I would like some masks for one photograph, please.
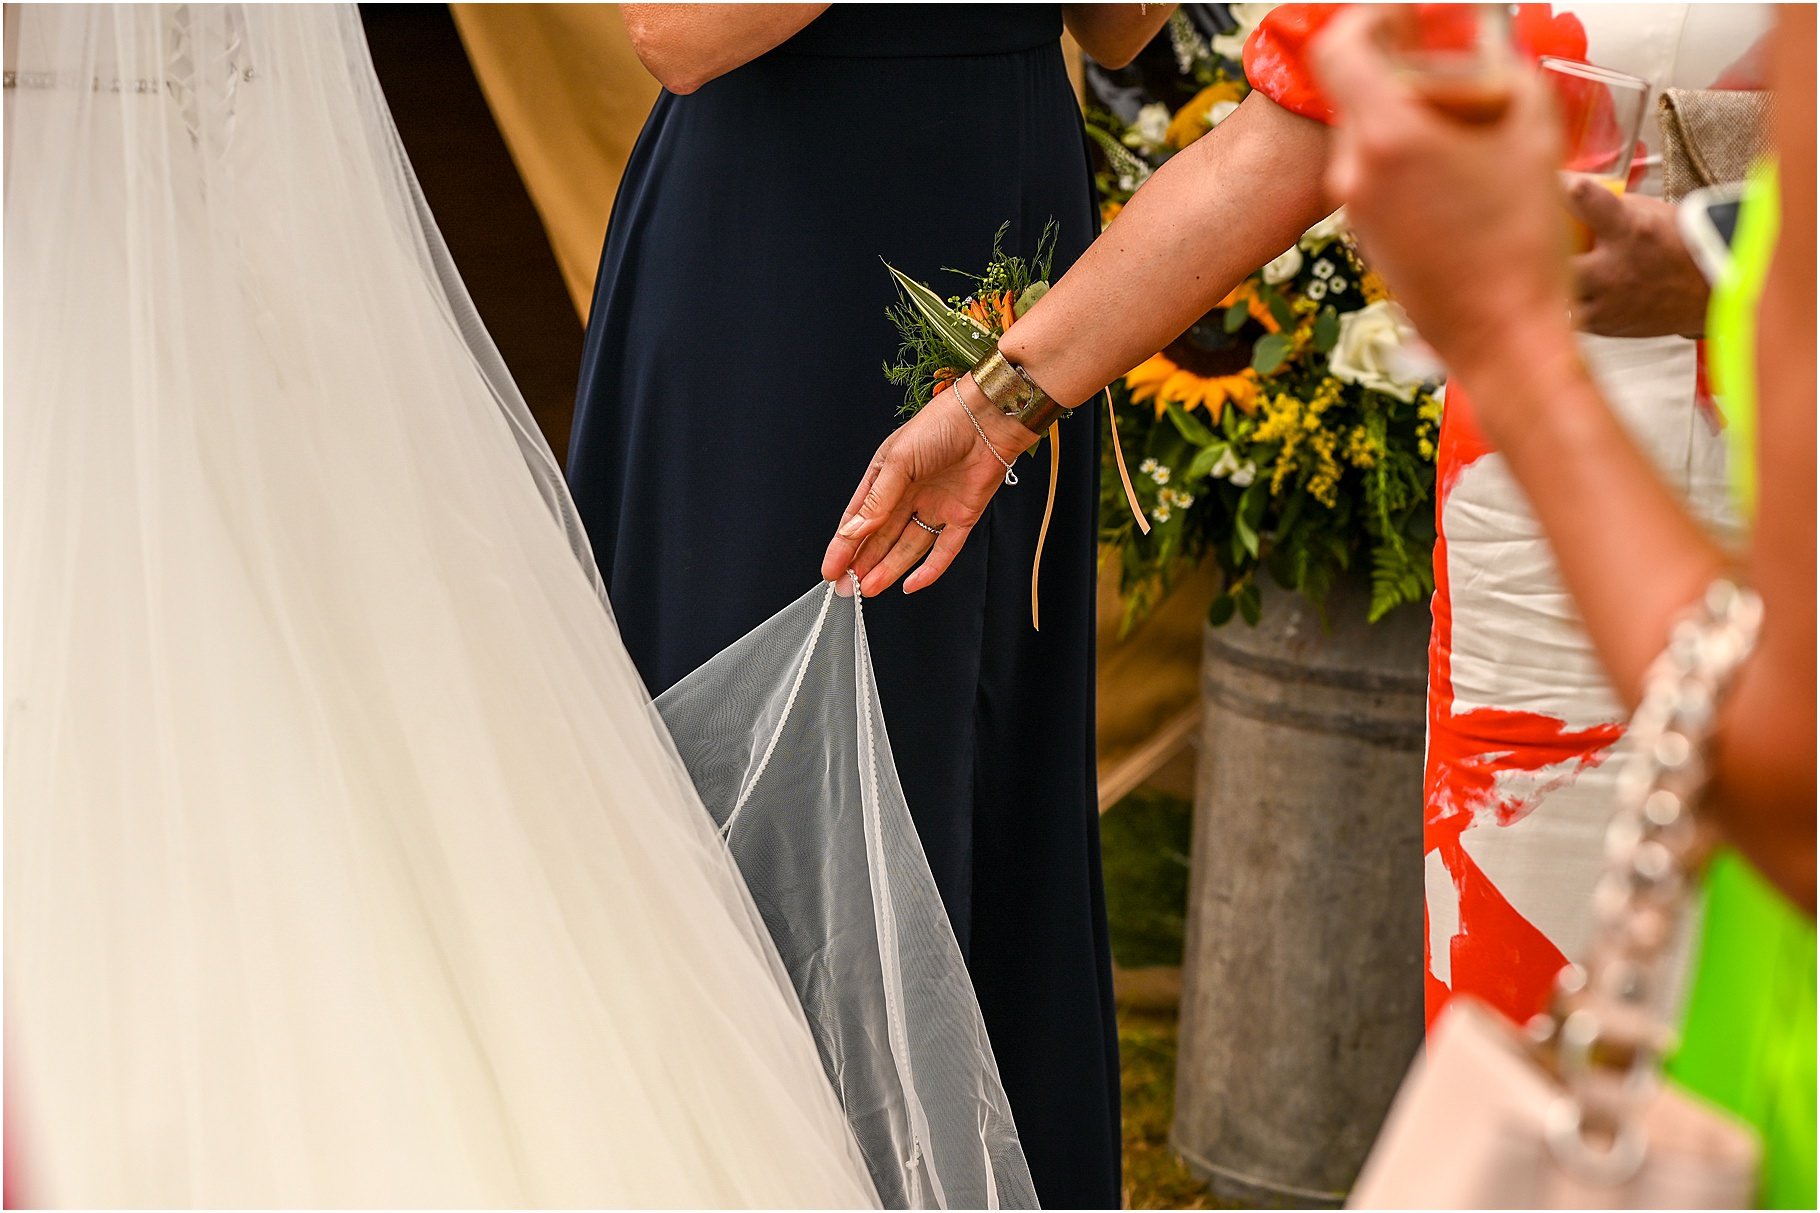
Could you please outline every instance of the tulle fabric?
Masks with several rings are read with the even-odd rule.
[[[874,1181],[859,1140],[895,1142],[898,1099],[835,1083],[903,1052],[806,1018],[792,981],[809,953],[850,954],[829,938],[876,922],[762,917],[620,643],[556,468],[456,280],[396,140],[351,6],[27,6],[15,10],[6,195],[6,1014],[9,1193],[35,1205],[524,1205],[853,1207],[932,1189]],[[997,1077],[921,1114],[979,1136]],[[853,861],[842,842],[802,834],[793,844],[835,868]],[[901,1039],[946,1040],[906,994]],[[947,1150],[910,1115],[903,1159]],[[770,674],[741,665],[723,675],[743,691]],[[874,985],[885,964],[830,972]],[[850,711],[883,734],[874,696]]]
[[[811,591],[700,668],[656,701],[704,802],[720,825],[785,960],[886,1206],[911,1208],[1036,1208],[1038,1203],[963,958],[944,911],[899,783],[873,675],[859,599],[827,585]]]

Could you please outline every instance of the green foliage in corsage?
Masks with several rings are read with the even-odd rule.
[[[883,368],[888,381],[905,389],[901,415],[911,415],[930,401],[934,395],[996,347],[997,339],[1048,290],[1059,227],[1053,220],[1046,224],[1033,256],[1028,259],[1005,251],[1002,244],[1010,226],[1007,222],[995,234],[990,259],[980,275],[945,267],[944,272],[959,274],[973,285],[967,295],[945,298],[886,263],[899,292],[899,303],[887,309],[887,316],[898,330],[901,342],[896,362]]]

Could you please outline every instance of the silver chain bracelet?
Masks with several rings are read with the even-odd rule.
[[[960,377],[956,377],[951,383],[951,389],[961,407],[986,447],[1004,468],[1005,472],[1003,483],[1008,486],[1014,486],[1020,482],[1011,462],[1007,461],[987,436],[979,421],[968,406],[958,389]]]
[[[1698,603],[1674,624],[1668,645],[1646,673],[1643,694],[1622,742],[1616,792],[1618,807],[1605,838],[1605,868],[1593,895],[1594,927],[1584,962],[1561,971],[1551,1009],[1532,1020],[1529,1032],[1566,1087],[1549,1116],[1546,1139],[1558,1160],[1594,1182],[1623,1183],[1643,1165],[1646,1140],[1640,1116],[1659,1083],[1661,1058],[1673,1047],[1668,1021],[1669,970],[1705,847],[1694,816],[1710,777],[1708,764],[1719,704],[1739,667],[1755,646],[1764,610],[1757,594],[1723,578],[1711,583]]]

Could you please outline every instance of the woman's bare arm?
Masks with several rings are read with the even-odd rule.
[[[621,4],[621,15],[637,55],[650,73],[671,93],[686,94],[773,49],[807,26],[828,7],[824,4],[680,3],[676,4]]]
[[[1325,82],[1342,111],[1334,186],[1391,287],[1472,402],[1475,417],[1525,490],[1613,687],[1633,705],[1676,617],[1734,562],[1673,496],[1616,417],[1581,363],[1566,312],[1566,263],[1553,130],[1542,86],[1526,78],[1516,87],[1508,117],[1494,125],[1466,128],[1441,116],[1412,94],[1373,48],[1374,14],[1343,17],[1317,47]],[[1732,841],[1789,896],[1812,911],[1815,889],[1815,358],[1813,10],[1789,9],[1777,53],[1792,47],[1778,72],[1777,142],[1784,166],[1782,231],[1759,314],[1759,514],[1742,572],[1766,603],[1763,632],[1720,719],[1710,811]]]
[[[1075,406],[1171,341],[1209,311],[1245,276],[1283,251],[1331,209],[1322,183],[1330,134],[1324,125],[1291,113],[1254,91],[1234,114],[1159,169],[1069,272],[1001,338],[1000,349],[1060,403]],[[946,571],[1001,481],[995,455],[974,435],[954,393],[962,393],[993,447],[1008,454],[1028,449],[1039,437],[993,409],[965,376],[886,440],[867,469],[824,557],[823,576],[836,580],[849,567],[860,574],[865,595],[880,593],[926,554],[924,562],[904,585],[908,592],[928,586]],[[918,551],[899,542],[915,510],[924,521],[949,525],[941,540]]]
[[[1765,617],[1758,653],[1744,673],[1721,725],[1718,806],[1730,836],[1800,904],[1813,912],[1815,892],[1816,464],[1815,11],[1804,6],[1782,10],[1771,61],[1777,95],[1774,134],[1780,160],[1781,226],[1759,313],[1756,367],[1758,390],[1758,511],[1746,573],[1765,599]]]
[[[1177,6],[1173,3],[1103,4],[1065,4],[1064,15],[1066,28],[1086,53],[1100,64],[1110,68],[1119,68],[1128,65],[1159,31]]]
[[[1254,91],[1221,125],[1167,162],[1133,197],[1108,229],[1039,303],[1007,331],[1000,348],[1060,403],[1076,405],[1180,335],[1220,301],[1244,277],[1286,249],[1331,209],[1322,182],[1329,135],[1327,126],[1294,114]]]

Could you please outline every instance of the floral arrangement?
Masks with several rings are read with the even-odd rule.
[[[1370,618],[1374,621],[1401,604],[1423,601],[1432,591],[1434,453],[1440,406],[1422,348],[1401,312],[1360,256],[1338,213],[1245,281],[1186,333],[1113,384],[1108,422],[1139,463],[1133,481],[1151,524],[1147,535],[1124,509],[1124,490],[1110,465],[1103,477],[1102,544],[1121,555],[1125,631],[1149,613],[1181,572],[1211,555],[1223,576],[1208,616],[1218,626],[1237,616],[1255,625],[1261,613],[1260,573],[1320,606],[1339,575],[1360,566],[1371,577]],[[1124,121],[1108,108],[1089,105],[1088,133],[1097,150],[1104,223],[1110,223],[1153,170],[1224,121],[1248,93],[1240,56],[1252,5],[1232,5],[1238,28],[1208,37],[1178,10],[1165,30],[1174,60],[1155,80],[1143,79],[1139,96],[1187,97],[1177,105],[1149,99]]]
[[[900,415],[912,415],[997,346],[997,339],[1047,291],[1059,229],[1052,219],[1044,228],[1033,256],[1028,259],[1006,252],[1002,246],[1010,223],[998,228],[985,272],[977,275],[947,267],[943,270],[966,279],[973,285],[964,295],[943,296],[885,263],[899,290],[899,302],[886,311],[900,335],[897,361],[884,367],[887,380],[905,390]]]
[[[970,280],[973,288],[964,296],[943,297],[926,285],[885,264],[899,291],[899,302],[886,310],[898,330],[901,342],[896,361],[883,368],[887,379],[905,390],[900,415],[912,415],[996,348],[1001,335],[1047,292],[1059,227],[1053,220],[1046,223],[1030,259],[1006,252],[1002,246],[1010,223],[998,228],[985,272],[977,275],[950,268],[944,270]],[[1059,467],[1055,445],[1060,443],[1058,426],[1052,426],[1046,440],[1052,444],[1048,495],[1031,577],[1032,626],[1039,628],[1038,569],[1056,498]],[[1128,498],[1139,529],[1148,530],[1149,522],[1138,516],[1135,498]],[[1017,484],[1016,476],[1007,464],[1006,483]],[[1122,476],[1122,463],[1113,455]]]

